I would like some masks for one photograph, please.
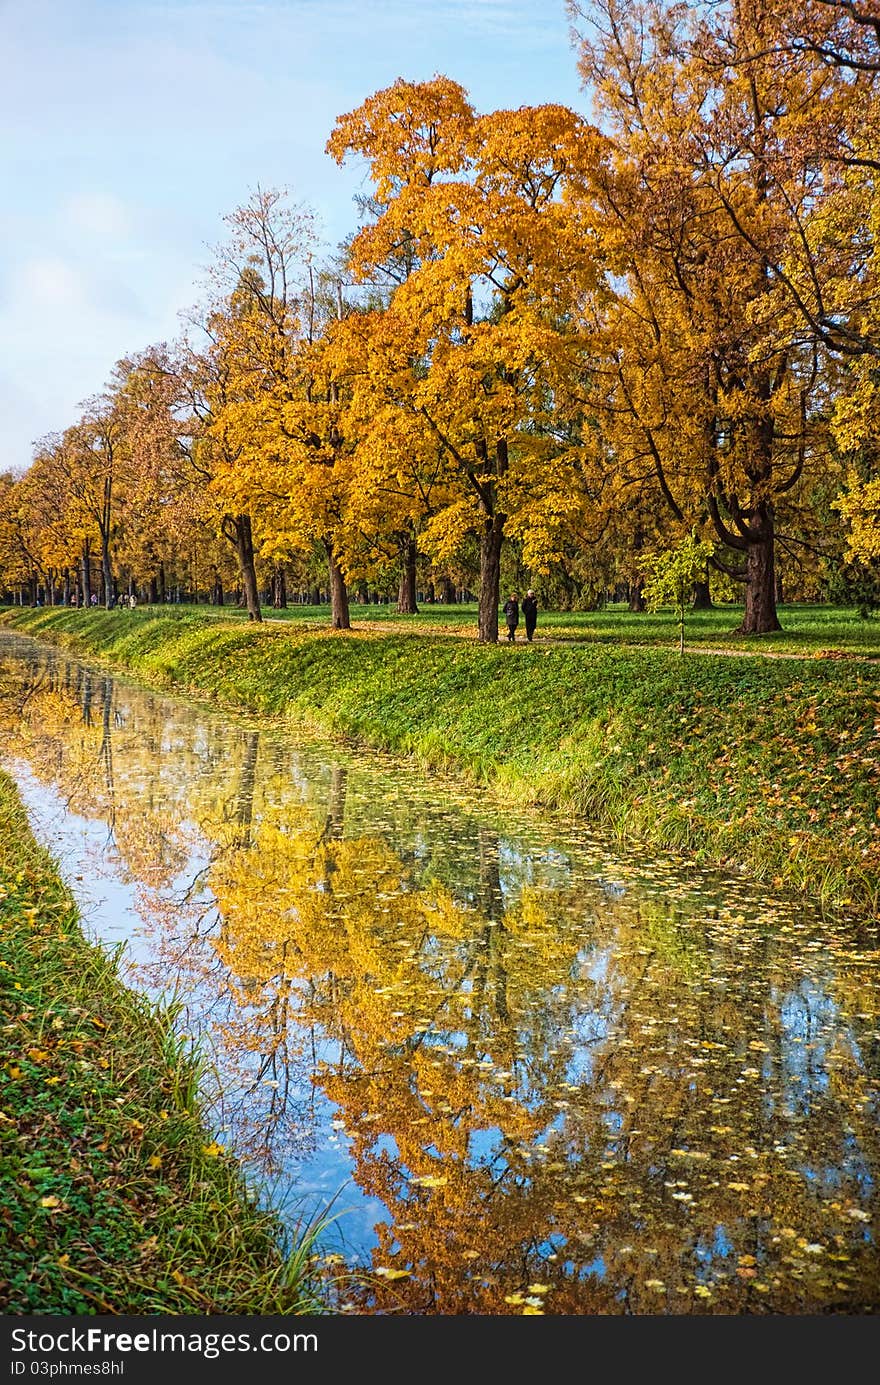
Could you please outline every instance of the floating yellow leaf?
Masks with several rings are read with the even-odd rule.
[[[41,1197],[40,1202],[41,1207],[49,1209],[60,1207],[60,1199],[54,1195],[49,1195],[47,1196]]]
[[[162,1162],[161,1156],[153,1155],[148,1159],[147,1164],[150,1169],[157,1169],[161,1168]]]
[[[223,1151],[223,1146],[214,1141],[203,1147],[203,1152],[206,1157],[215,1158],[219,1156]]]

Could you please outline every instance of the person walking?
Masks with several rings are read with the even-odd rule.
[[[509,597],[503,608],[508,632],[507,638],[509,642],[515,642],[515,632],[519,622],[519,605],[517,593],[513,592]]]
[[[531,642],[536,628],[538,603],[533,590],[529,589],[522,603],[522,613],[524,618],[527,641]]]

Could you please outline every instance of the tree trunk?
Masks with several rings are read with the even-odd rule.
[[[703,610],[712,610],[714,607],[711,595],[709,582],[708,579],[695,581],[693,585],[693,592],[692,609],[696,611]]]
[[[234,545],[242,581],[244,601],[250,621],[261,622],[262,618],[259,597],[259,591],[255,567],[251,519],[248,514],[240,514],[236,516],[224,516],[223,531],[225,535]]]
[[[417,547],[414,535],[409,534],[401,541],[400,548],[402,565],[397,604],[398,613],[413,614],[418,613],[418,608],[416,596],[416,583]]]
[[[629,592],[629,610],[633,612],[641,613],[646,610],[646,603],[643,593],[644,583],[644,579],[640,577],[630,583]]]
[[[283,566],[277,564],[273,570],[272,583],[272,590],[273,598],[272,603],[274,609],[286,609],[288,603],[287,596],[286,579]]]
[[[447,575],[440,578],[440,600],[442,604],[449,605],[456,604],[456,593],[454,585],[451,579]]]
[[[333,629],[349,630],[351,626],[348,596],[344,577],[337,563],[331,542],[325,539],[325,548],[327,553],[330,588],[331,624]]]
[[[776,611],[773,520],[769,507],[762,507],[763,513],[760,517],[763,535],[760,541],[750,543],[746,555],[745,613],[736,633],[744,634],[762,634],[781,630]]]
[[[90,540],[85,538],[83,544],[81,563],[82,577],[83,601],[84,606],[90,607],[92,594],[91,573]]]
[[[105,530],[101,535],[101,570],[103,603],[106,609],[110,609],[113,600],[114,590],[114,584],[110,553],[110,540],[109,531]]]
[[[71,575],[69,567],[65,567],[64,571],[63,586],[63,593],[62,600],[65,607],[71,606]]]
[[[500,596],[500,564],[506,516],[497,513],[486,517],[480,543],[480,584],[478,604],[478,629],[480,642],[498,643],[498,612]]]
[[[165,604],[167,592],[166,587],[166,576],[164,562],[160,562],[158,571],[159,595],[159,600],[161,604]]]

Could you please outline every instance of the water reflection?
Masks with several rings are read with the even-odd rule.
[[[377,1271],[351,1301],[352,1311],[438,1313],[864,1312],[880,1305],[880,1265],[876,1244],[880,995],[873,931],[670,863],[621,862],[592,840],[524,818],[512,822],[381,757],[363,757],[150,695],[17,637],[2,635],[0,732],[36,822],[50,823],[57,850],[74,823],[70,873],[116,872],[136,909],[131,951],[140,984],[183,999],[188,1030],[216,1056],[210,1092],[217,1125],[283,1209],[304,1195],[327,1200],[348,1180],[338,1202],[343,1253]]]

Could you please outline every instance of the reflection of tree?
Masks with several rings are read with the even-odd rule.
[[[239,830],[234,839],[237,845],[245,850],[250,844],[250,831],[253,819],[254,799],[257,760],[259,745],[259,731],[250,730],[244,733],[244,753],[238,776],[238,784],[234,799],[231,805],[230,819]]]
[[[727,885],[724,905],[711,908],[667,878],[654,890],[612,887],[556,858],[544,861],[492,824],[405,797],[398,778],[293,751],[271,735],[206,719],[71,667],[48,665],[2,702],[0,720],[40,775],[59,784],[76,812],[115,820],[117,849],[142,890],[154,939],[156,984],[177,980],[197,1025],[214,1035],[227,1118],[242,1154],[274,1173],[313,1140],[318,1110],[333,1102],[345,1126],[358,1185],[387,1208],[372,1264],[390,1272],[364,1291],[365,1311],[519,1313],[531,1298],[552,1312],[843,1311],[878,1305],[878,1261],[867,1223],[880,1167],[876,1102],[878,1012],[875,955],[841,923],[821,922]]]
[[[855,1161],[849,1132],[866,1084],[827,1103],[809,1076],[807,1109],[788,1082],[782,1055],[797,1044],[790,1017],[799,975],[791,951],[768,930],[720,915],[697,930],[680,909],[620,900],[602,913],[582,892],[527,889],[505,909],[500,886],[497,843],[488,832],[480,840],[480,886],[464,909],[442,888],[418,881],[381,842],[292,830],[289,813],[282,828],[263,818],[256,859],[227,860],[212,884],[229,925],[228,965],[249,980],[247,1023],[253,1023],[255,981],[267,994],[297,996],[300,1023],[327,1036],[319,1083],[342,1111],[361,1188],[389,1208],[373,1264],[396,1274],[368,1292],[363,1307],[442,1313],[519,1311],[532,1281],[549,1285],[548,1306],[555,1312],[800,1310],[803,1305],[868,1302],[877,1292],[876,1254],[860,1235],[865,1173],[878,1169],[878,1143],[865,1126]],[[820,990],[808,992],[812,1021],[826,1038],[839,1029]],[[586,937],[575,923],[587,903],[597,909]],[[839,1183],[836,1205],[823,1181],[832,1169]],[[267,929],[273,901],[283,895],[286,908]],[[787,981],[771,1005],[766,979]],[[764,962],[756,978],[743,957]]]

